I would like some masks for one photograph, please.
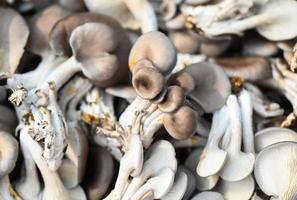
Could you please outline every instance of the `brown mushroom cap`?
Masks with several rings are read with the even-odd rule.
[[[176,51],[174,46],[171,42],[167,36],[160,32],[156,31],[152,31],[144,34],[138,38],[138,39],[134,44],[130,52],[129,59],[129,65],[130,71],[133,71],[136,64],[138,62],[141,60],[148,60],[152,62],[154,67],[159,70],[162,74],[166,75],[170,73],[174,67],[176,63]]]
[[[187,53],[192,54],[198,51],[199,47],[200,47],[201,41],[199,41],[199,37],[195,35],[186,30],[180,30],[178,31],[171,31],[169,34],[169,36],[172,41],[178,52],[183,53]]]
[[[24,52],[24,48],[27,42],[29,34],[29,30],[23,18],[17,12],[12,9],[8,8],[0,8],[0,72],[14,73],[19,63]]]
[[[165,82],[164,76],[155,68],[151,67],[144,67],[140,69],[139,69],[133,74],[132,81],[133,86],[140,97],[144,99],[153,99],[157,97],[163,90],[163,89]]]
[[[168,85],[176,85],[182,88],[183,88],[184,91],[186,95],[192,91],[194,90],[195,86],[195,82],[193,78],[188,72],[185,71],[181,71],[176,73],[172,75],[171,75],[167,82]]]
[[[253,56],[247,56],[243,57],[237,57],[219,58],[215,59],[214,62],[223,67],[226,72],[229,76],[238,76],[244,80],[252,81],[256,81],[266,79],[272,76],[271,68],[269,62],[264,58]]]
[[[200,48],[200,53],[210,57],[216,57],[222,54],[229,48],[232,43],[232,37],[230,36],[219,36],[221,37],[217,37],[214,39],[210,39],[204,38],[204,41],[201,43]]]
[[[231,93],[231,86],[228,78],[226,74],[222,68],[212,63],[206,62],[202,62],[200,63],[194,64],[186,68],[185,71],[189,73],[194,78],[195,82],[195,87],[193,91],[188,95],[189,99],[193,101],[194,103],[198,104],[202,107],[205,112],[210,113],[215,111],[223,106],[226,102],[227,98]]]
[[[176,139],[185,139],[190,137],[195,133],[197,125],[197,117],[196,112],[189,107],[187,106],[182,106],[174,113],[168,114],[164,114],[163,123],[165,128],[172,137]]]
[[[86,6],[85,5],[84,0],[59,0],[59,4],[65,8],[71,11],[75,12],[84,11],[86,10]]]
[[[108,35],[102,35],[102,31],[96,33],[90,26],[89,29],[92,33],[85,32],[84,35],[92,35],[92,38],[84,37],[84,41],[88,42],[89,46],[85,44],[80,44],[82,48],[80,51],[76,50],[76,58],[81,62],[83,62],[86,67],[100,61],[102,68],[111,68],[112,72],[101,76],[107,76],[100,78],[103,81],[98,81],[98,72],[95,71],[91,72],[90,76],[92,80],[97,80],[96,83],[102,87],[110,86],[125,81],[128,76],[128,69],[127,65],[128,61],[128,56],[131,45],[128,37],[125,31],[117,21],[110,17],[104,15],[88,13],[77,13],[79,14],[74,14],[63,19],[56,23],[50,34],[50,45],[51,47],[57,55],[67,56],[71,56],[71,48],[68,42],[73,30],[79,26],[88,23],[99,23],[110,28],[108,32],[104,27],[104,33],[108,33]],[[87,60],[86,57],[93,58]],[[102,40],[103,37],[106,40]],[[117,65],[117,68],[113,67]],[[75,42],[74,40],[72,46]]]
[[[52,5],[36,15],[30,20],[29,24],[31,32],[30,33],[28,46],[31,51],[36,54],[39,55],[45,51],[49,51],[50,47],[48,43],[49,41],[49,36],[50,32],[56,23],[56,22],[70,14],[70,12],[62,8],[61,6],[57,5]]]
[[[170,86],[169,88],[168,86],[167,92],[163,100],[163,101],[158,104],[158,107],[162,112],[169,113],[175,112],[184,102],[185,100],[185,96],[184,91],[181,87],[177,86]]]
[[[71,34],[73,30],[77,27],[86,23],[93,22],[101,23],[105,24],[109,26],[113,29],[116,34],[116,37],[119,42],[117,51],[116,49],[114,53],[121,52],[129,52],[131,45],[128,37],[125,31],[117,21],[110,17],[104,15],[84,12],[86,13],[79,13],[71,15],[62,19],[56,23],[52,30],[50,34],[50,45],[56,54],[63,56],[70,57],[72,52],[69,44],[68,43]],[[128,59],[122,61],[126,64]],[[127,55],[124,56],[127,57]]]

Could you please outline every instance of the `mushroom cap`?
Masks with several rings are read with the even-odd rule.
[[[259,152],[265,148],[271,145],[281,142],[297,142],[297,133],[294,131],[290,129],[277,127],[272,127],[270,128],[262,129],[255,134],[255,144],[256,152]]]
[[[37,14],[31,19],[29,23],[30,31],[29,41],[28,46],[31,51],[36,54],[39,55],[47,51],[51,51],[49,44],[49,36],[52,29],[56,23],[57,22],[61,19],[71,14],[70,13],[70,12],[62,8],[61,6],[57,5],[53,5],[46,8],[46,9],[41,12]]]
[[[0,8],[0,65],[0,73],[14,73],[17,68],[20,61],[24,52],[24,47],[26,46],[29,34],[29,30],[22,16],[12,9],[8,8]]]
[[[113,160],[111,156],[107,150],[101,147],[97,146],[92,146],[89,148],[89,152],[87,166],[88,170],[86,172],[85,179],[83,183],[83,187],[86,193],[87,198],[90,200],[95,200],[102,199],[106,193],[112,180],[114,173],[114,167]]]
[[[201,42],[200,49],[200,53],[205,55],[209,57],[216,57],[221,55],[222,54],[231,46],[232,42],[232,37],[230,36],[221,36],[211,39],[205,38],[203,42]]]
[[[0,177],[1,179],[5,176],[9,174],[14,168],[18,155],[18,153],[19,149],[17,140],[10,134],[6,132],[2,131],[0,131],[0,153],[1,157],[0,162]]]
[[[163,74],[166,75],[172,71],[175,66],[177,58],[176,55],[176,51],[174,46],[168,37],[162,33],[157,31],[153,31],[144,34],[138,38],[138,39],[134,44],[130,52],[129,59],[129,65],[130,71],[133,71],[135,66],[141,60],[148,60],[152,62],[153,66]]]
[[[191,200],[224,200],[223,196],[220,193],[211,191],[205,191],[207,192],[203,192],[198,194],[194,196]]]
[[[101,87],[106,87],[111,86],[116,84],[120,81],[118,76],[124,71],[128,71],[125,65],[120,66],[121,59],[113,54],[114,50],[117,49],[119,42],[117,42],[115,32],[107,25],[102,23],[98,23],[90,22],[79,26],[73,30],[69,41],[72,49],[74,58],[81,64],[83,73],[87,77],[95,84]]]
[[[246,199],[250,199],[252,196],[254,192],[255,186],[255,182],[252,175],[249,176],[242,180],[233,182],[225,181],[221,179],[215,188],[215,190],[222,194],[223,195],[225,199],[231,200]]]
[[[272,76],[272,73],[270,65],[267,59],[261,57],[253,56],[245,56],[243,57],[234,57],[218,58],[214,60],[214,62],[223,67],[226,73],[230,76],[237,76],[244,80],[251,81],[257,81],[269,78]]]
[[[293,142],[282,142],[270,146],[264,149],[257,155],[255,165],[254,173],[257,183],[261,189],[266,195],[271,196],[277,197],[280,199],[290,199],[292,200],[296,198],[297,191],[296,190],[297,172],[296,174],[297,166],[297,143]]]
[[[195,133],[197,125],[197,115],[195,111],[189,107],[187,106],[181,106],[176,112],[168,114],[164,114],[163,121],[164,126],[165,128],[172,137],[176,139],[185,139],[190,137]]]
[[[202,149],[198,148],[198,149],[193,150],[187,158],[184,165],[195,175],[196,181],[196,186],[199,191],[201,191],[210,190],[214,188],[217,183],[219,179],[219,177],[217,174],[212,176],[204,177],[199,176],[196,172],[196,168],[200,159],[200,157],[202,153]]]
[[[180,30],[176,31],[173,31],[169,32],[169,36],[178,52],[181,53],[185,53],[192,54],[198,51],[200,44],[199,38],[196,36],[195,36],[186,30]]]
[[[195,82],[195,87],[193,91],[188,95],[189,99],[193,101],[201,106],[205,112],[210,113],[216,111],[226,103],[227,98],[231,93],[231,85],[227,76],[223,69],[215,64],[207,62],[203,62],[194,64],[186,68],[185,71],[189,73],[194,78]]]
[[[139,96],[144,99],[153,99],[157,97],[163,90],[165,83],[165,79],[163,75],[155,68],[151,67],[143,67],[139,69],[138,69],[133,73],[132,82],[134,88]]]
[[[295,38],[297,35],[297,27],[295,22],[297,21],[297,2],[292,0],[270,0],[264,6],[263,5],[259,11],[259,13],[264,13],[268,15],[272,15],[270,14],[273,13],[273,19],[272,17],[271,23],[265,23],[265,24],[258,27],[257,30],[259,34],[268,39],[274,41],[286,40]]]
[[[14,132],[16,127],[17,127],[18,120],[16,115],[14,111],[7,107],[2,105],[0,105],[0,112],[6,114],[1,115],[0,118],[0,122],[1,130],[9,132]]]
[[[158,108],[163,112],[168,113],[176,112],[175,111],[182,106],[185,100],[185,96],[184,92],[182,88],[178,86],[169,86],[167,90],[167,92],[163,100],[163,101],[158,104]]]
[[[171,75],[168,80],[167,83],[169,85],[175,85],[180,87],[183,88],[186,95],[190,93],[190,92],[194,90],[195,86],[195,81],[191,75],[187,72],[185,71],[181,71]]]
[[[122,54],[126,52],[125,57],[124,55],[125,60],[122,60],[126,65],[128,57],[128,53],[130,49],[131,45],[127,35],[125,31],[117,21],[110,17],[104,15],[85,12],[83,13],[77,13],[64,18],[58,21],[53,28],[50,34],[50,45],[55,54],[61,56],[70,57],[72,54],[71,48],[68,42],[72,32],[75,28],[79,26],[89,22],[93,22],[102,23],[108,26],[115,32],[116,38],[112,38],[119,42],[118,47],[114,52],[115,54],[120,53]]]
[[[59,0],[59,4],[65,8],[71,11],[75,12],[84,11],[86,10],[86,6],[85,5],[84,0]]]

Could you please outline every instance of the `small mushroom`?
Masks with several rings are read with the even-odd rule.
[[[198,174],[203,177],[207,177],[208,176],[217,174],[223,167],[226,161],[227,157],[227,152],[224,151],[219,148],[219,143],[226,129],[229,122],[229,118],[225,115],[227,115],[226,107],[224,106],[219,110],[214,113],[213,118],[212,125],[206,146],[204,148],[202,155],[200,156],[200,160],[197,167],[197,174]]]
[[[176,139],[185,139],[190,137],[195,133],[197,125],[196,115],[197,115],[195,111],[189,107],[187,106],[181,106],[176,112],[172,113],[164,113],[163,121],[164,125],[165,128],[172,137]]]
[[[226,103],[227,98],[231,92],[231,86],[229,81],[224,71],[218,66],[212,63],[206,62],[202,62],[200,63],[191,65],[184,70],[189,73],[195,80],[195,87],[193,91],[188,95],[188,98],[193,101],[200,105],[206,113],[210,113],[216,111]]]
[[[168,85],[175,85],[180,87],[185,91],[183,92],[187,95],[194,90],[195,86],[195,82],[193,78],[188,72],[184,71],[180,71],[180,72],[175,73],[170,76],[167,82]]]
[[[12,74],[15,72],[23,55],[25,46],[26,46],[29,34],[29,30],[23,18],[17,12],[10,8],[2,8],[1,6],[0,11],[0,50],[0,73]]]
[[[170,113],[174,112],[178,109],[184,104],[185,98],[184,92],[183,88],[182,88],[178,86],[169,86],[167,90],[167,92],[163,100],[159,103],[158,102],[158,107],[162,112],[166,113]]]
[[[292,200],[297,198],[297,191],[296,182],[297,178],[296,174],[297,158],[296,159],[297,151],[297,143],[293,142],[281,142],[270,146],[264,149],[257,155],[255,165],[255,169],[254,173],[257,183],[263,192],[267,195],[271,196],[275,199]],[[281,176],[277,175],[280,171],[282,174]]]
[[[218,65],[222,66],[228,75],[229,76],[239,77],[244,80],[251,81],[257,81],[269,78],[272,76],[271,68],[269,63],[265,58],[252,56],[247,56],[243,57],[235,57],[217,58],[213,60]]]
[[[173,31],[169,32],[169,37],[172,41],[174,45],[178,52],[182,53],[193,54],[198,51],[200,44],[199,40],[198,40],[197,36],[194,35],[185,30],[182,30],[178,31]]]
[[[205,191],[207,192],[203,192],[198,194],[194,196],[191,200],[224,200],[223,196],[220,193],[211,191]]]
[[[277,127],[269,127],[271,128],[266,128],[259,131],[255,134],[255,142],[256,152],[260,152],[265,148],[271,145],[281,142],[297,142],[297,133],[294,131],[290,129]]]
[[[247,153],[241,152],[242,136],[242,128],[241,123],[240,108],[237,99],[235,95],[230,95],[227,101],[227,110],[229,114],[230,122],[231,140],[226,150],[228,153],[228,157],[226,162],[224,166],[220,172],[220,177],[227,181],[237,181],[241,180],[245,178],[252,173],[254,165],[255,158],[252,153]]]
[[[168,75],[173,69],[176,63],[176,51],[173,45],[167,36],[162,33],[157,31],[153,31],[142,35],[134,44],[130,52],[129,59],[129,65],[130,71],[134,73],[134,70],[137,69],[139,64],[146,66],[152,66],[162,73],[164,75]],[[145,63],[139,62],[145,60]]]

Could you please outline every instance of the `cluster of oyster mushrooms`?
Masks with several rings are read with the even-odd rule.
[[[293,0],[0,0],[0,175],[0,200],[145,200],[155,199],[168,200],[297,200],[297,59],[297,1]]]

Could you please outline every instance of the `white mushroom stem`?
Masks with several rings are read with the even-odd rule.
[[[42,57],[42,59],[38,66],[34,70],[21,74],[16,74],[12,75],[12,77],[7,80],[7,86],[11,88],[15,88],[19,85],[23,85],[27,90],[34,88],[41,81],[43,77],[47,75],[48,72],[58,65],[63,61],[63,58],[57,58],[54,54],[50,54]]]
[[[38,200],[40,196],[41,188],[41,187],[38,176],[37,171],[36,165],[24,140],[24,137],[20,137],[20,145],[23,157],[24,157],[24,161],[25,173],[20,181],[16,183],[16,191],[21,195],[24,200]]]
[[[58,199],[65,200],[70,200],[74,199],[81,200],[86,199],[85,195],[83,191],[80,187],[78,187],[72,190],[68,190],[63,184],[61,180],[56,171],[53,171],[49,169],[46,163],[43,159],[42,153],[43,155],[43,153],[42,149],[37,142],[33,140],[28,134],[28,129],[24,127],[21,131],[20,136],[21,140],[23,140],[26,147],[28,147],[29,151],[41,173],[44,183],[44,188],[43,192],[42,197],[43,200],[54,200]]]
[[[240,107],[241,111],[241,115],[243,134],[243,146],[244,152],[251,153],[255,154],[254,135],[253,128],[253,120],[252,122],[253,114],[253,110],[251,97],[247,91],[243,89],[240,93],[238,98],[239,98]]]
[[[241,123],[240,108],[237,99],[236,95],[230,95],[227,101],[227,106],[230,119],[231,133],[231,139],[229,145],[226,150],[228,153],[228,158],[226,163],[223,168],[220,172],[220,176],[225,180],[230,181],[237,181],[241,180],[246,177],[252,172],[254,164],[255,159],[253,153],[245,153],[241,152],[242,136],[242,128]]]
[[[149,0],[123,0],[130,11],[138,21],[139,21],[142,33],[144,33],[158,30],[158,28],[157,19],[153,8],[149,2],[147,1]]]
[[[200,160],[197,167],[197,172],[200,176],[205,177],[212,175],[214,175],[222,168],[225,163],[227,157],[227,153],[219,148],[219,143],[227,127],[229,121],[226,110],[225,106],[220,109],[220,110],[215,112],[213,117],[212,126],[209,135],[207,143],[203,151],[202,156],[200,156]]]

